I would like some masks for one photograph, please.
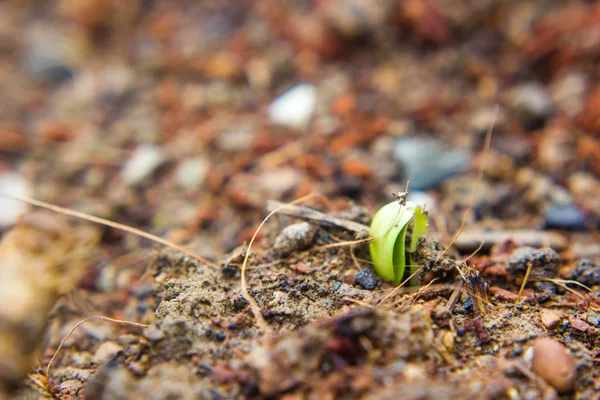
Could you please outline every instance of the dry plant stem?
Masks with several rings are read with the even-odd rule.
[[[82,219],[99,224],[111,227],[116,229],[135,234],[155,242],[177,250],[217,270],[218,266],[204,258],[193,253],[183,247],[154,235],[132,227],[80,212],[72,210],[34,199],[12,195],[5,193],[0,193],[0,196],[4,196],[8,198],[26,203],[35,206],[47,209],[58,213]]]
[[[63,339],[48,363],[45,369],[45,373],[46,377],[49,377],[50,369],[53,362],[66,341],[75,330],[80,326],[86,322],[93,319],[100,319],[118,324],[122,324],[140,327],[147,327],[150,325],[133,322],[115,319],[103,316],[91,316],[80,321],[73,327]]]
[[[278,207],[272,210],[263,220],[256,230],[249,243],[241,269],[240,283],[242,294],[249,303],[255,317],[263,331],[267,332],[271,331],[264,318],[260,307],[254,298],[249,293],[247,289],[246,272],[248,260],[252,246],[260,230],[270,217],[281,209],[291,205],[305,201],[316,196],[317,195],[313,193],[302,197],[290,203],[284,204],[283,203]]]
[[[531,263],[528,262],[527,264],[527,268],[525,276],[521,285],[520,289],[518,293],[517,300],[516,298],[515,302],[519,302],[522,296],[524,289],[529,277],[532,267]]]
[[[319,222],[337,226],[352,232],[359,233],[369,233],[369,227],[365,225],[356,222],[334,217],[331,216],[308,207],[297,206],[292,204],[285,204],[275,200],[268,200],[267,205],[267,210],[270,211],[277,209],[282,214],[294,217],[317,221]]]
[[[549,281],[558,285],[562,284],[564,285],[569,284],[573,284],[579,286],[584,289],[590,292],[593,290],[589,287],[577,281],[573,280],[566,280],[553,278],[541,277],[535,277],[534,281],[537,280]]]
[[[407,278],[400,284],[397,286],[377,304],[377,307],[381,305],[390,298],[398,292],[406,283],[410,281],[410,279],[414,277],[423,267],[422,266],[417,269]]]
[[[573,289],[568,287],[565,283],[575,283],[590,291],[592,291],[591,289],[584,285],[578,282],[574,281],[566,281],[558,279],[555,279],[543,277],[536,277],[536,279],[547,281],[551,282],[559,286],[560,286],[571,293],[585,300],[585,296]]]
[[[446,311],[451,313],[454,306],[459,298],[461,293],[462,293],[464,285],[464,281],[461,281],[459,287],[456,288],[452,293],[445,307]]]
[[[439,256],[438,259],[441,259],[456,241],[463,231],[466,225],[467,220],[471,212],[477,197],[483,178],[485,164],[484,160],[490,148],[492,132],[499,110],[498,106],[496,105],[493,119],[486,134],[482,157],[477,175],[476,184],[471,200],[462,220],[459,228],[454,237],[450,243]]]

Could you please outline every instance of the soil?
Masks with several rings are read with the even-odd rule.
[[[180,244],[209,263],[121,231],[69,219],[50,212],[27,214],[15,228],[1,228],[0,268],[15,284],[0,286],[0,398],[177,399],[281,398],[286,399],[600,399],[600,248],[597,241],[600,218],[600,75],[599,4],[583,1],[380,1],[343,0],[270,2],[229,0],[218,2],[81,0],[40,2],[8,0],[0,4],[0,175],[17,173],[30,188],[31,197],[142,229]],[[408,189],[429,205],[431,219],[428,237],[418,245],[419,284],[398,288],[373,274],[367,244],[347,244],[360,237],[360,228],[414,176],[424,177]],[[305,125],[274,123],[269,104],[297,84],[309,82],[317,89],[315,111]],[[275,214],[261,230],[250,252],[246,272],[247,294],[242,290],[240,274],[247,245],[267,212],[269,199],[289,202],[309,193],[321,193],[303,203],[303,217]],[[426,162],[407,165],[393,149],[398,142],[424,138],[439,145],[422,147]],[[91,319],[70,332],[79,321],[98,315],[139,325]],[[494,124],[490,151],[483,151],[485,132]],[[452,241],[469,207],[464,234]],[[313,216],[319,209],[333,224]],[[9,269],[2,260],[27,267]],[[436,161],[452,156],[454,161],[438,165]],[[144,149],[146,158],[133,163]]]

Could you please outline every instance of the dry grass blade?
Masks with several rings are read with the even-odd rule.
[[[45,369],[45,373],[46,377],[49,377],[51,367],[56,357],[66,341],[70,336],[78,327],[92,319],[99,319],[119,324],[123,324],[128,325],[140,327],[147,327],[150,325],[133,322],[115,319],[103,316],[91,316],[80,321],[71,329],[63,339],[48,363]]]
[[[94,216],[85,213],[72,210],[34,199],[12,195],[5,193],[0,193],[0,196],[4,196],[8,198],[26,203],[34,206],[43,208],[62,214],[78,218],[134,234],[179,251],[213,268],[218,269],[218,266],[204,258],[193,253],[181,246],[146,232],[139,229]]]
[[[280,210],[290,205],[297,204],[317,196],[316,194],[312,193],[295,200],[289,203],[284,204],[276,208],[267,215],[255,231],[250,241],[242,264],[241,271],[240,283],[242,294],[249,303],[254,315],[262,329],[266,332],[270,331],[270,329],[264,318],[260,307],[254,298],[249,293],[247,289],[246,273],[248,260],[252,246],[260,230],[268,220],[269,218]]]
[[[527,282],[529,278],[532,267],[531,263],[528,262],[527,265],[527,269],[525,275],[525,276],[519,290],[517,298],[515,301],[515,302],[519,302],[519,301],[521,298]]]
[[[424,267],[420,266],[419,268],[415,270],[412,274],[401,283],[397,286],[379,302],[377,306],[383,305],[382,304],[394,295],[408,282]]]

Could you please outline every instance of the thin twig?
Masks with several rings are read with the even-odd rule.
[[[517,298],[515,302],[517,302],[521,299],[524,289],[529,277],[530,273],[532,269],[532,264],[528,262],[527,263],[527,268],[526,273],[520,288]]]
[[[330,225],[334,225],[353,232],[360,234],[369,232],[369,227],[363,224],[329,215],[313,209],[309,207],[296,206],[291,203],[287,204],[274,200],[268,200],[267,205],[267,210],[270,211],[277,209],[279,213],[290,216],[305,219],[317,221],[321,223],[325,223]]]
[[[379,306],[383,304],[387,299],[392,297],[394,295],[408,282],[424,267],[420,266],[419,268],[415,270],[412,274],[401,283],[397,286],[376,305]]]
[[[84,213],[72,210],[34,199],[5,193],[0,193],[0,196],[4,196],[8,198],[53,211],[62,214],[82,219],[116,229],[135,234],[155,242],[177,250],[217,270],[218,266],[204,258],[193,253],[183,247],[154,235],[136,228]]]

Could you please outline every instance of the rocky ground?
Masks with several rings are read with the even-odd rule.
[[[263,398],[307,399],[338,398],[479,399],[598,398],[600,251],[597,232],[600,220],[600,5],[586,1],[327,0],[319,1],[53,1],[4,0],[0,6],[0,192],[38,199],[135,227],[181,245],[203,261],[124,231],[80,221],[0,197],[0,398],[180,399]],[[429,237],[420,246],[420,284],[398,289],[373,274],[367,245],[344,245],[357,237],[345,227],[281,214],[273,216],[258,235],[247,264],[247,295],[241,286],[240,271],[246,246],[269,209],[268,200],[290,201],[311,193],[321,194],[303,203],[332,217],[368,225],[376,209],[393,200],[389,193],[403,190],[409,180],[409,199],[426,204],[430,212]],[[471,204],[464,232],[448,251],[441,252],[452,240]],[[77,323],[100,314],[75,329],[53,359],[56,348]],[[485,133],[494,124],[490,151],[483,152]],[[300,222],[298,241],[283,228]],[[481,167],[483,172],[475,202],[471,202]]]

